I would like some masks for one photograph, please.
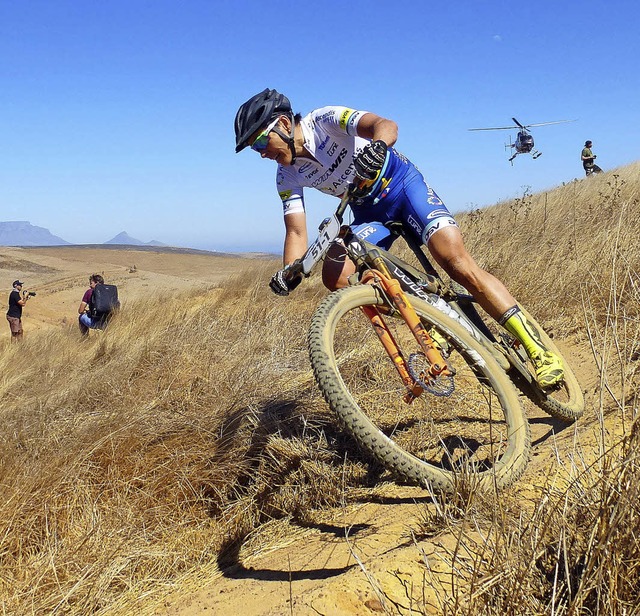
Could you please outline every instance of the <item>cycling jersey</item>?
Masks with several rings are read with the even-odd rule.
[[[303,189],[308,186],[340,198],[354,178],[353,157],[370,141],[357,135],[357,127],[360,120],[367,112],[339,106],[328,106],[313,111],[303,118],[300,123],[304,140],[304,147],[314,158],[298,157],[293,165],[278,165],[276,185],[283,204],[284,216],[304,211]],[[402,220],[410,231],[426,244],[436,230],[447,225],[457,225],[451,215],[435,192],[425,181],[422,175],[408,159],[393,148],[389,148],[381,177],[368,197],[351,206],[354,216],[354,227],[358,233],[366,233],[367,241],[387,247],[393,240],[383,223]]]

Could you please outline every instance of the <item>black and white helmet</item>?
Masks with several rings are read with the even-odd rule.
[[[290,102],[288,98],[274,89],[267,88],[247,101],[239,108],[235,118],[236,154],[248,145],[247,140],[258,130],[267,126],[271,120],[280,115],[286,115],[293,116]]]

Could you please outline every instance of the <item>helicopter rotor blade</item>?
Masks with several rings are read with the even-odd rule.
[[[570,120],[565,120],[546,122],[526,125],[526,127],[537,127],[547,125],[558,124],[563,123],[576,122],[575,118]]]
[[[518,127],[514,126],[509,126],[507,127],[497,127],[477,128],[473,128],[467,129],[470,131],[475,131],[496,130],[512,130]]]
[[[512,119],[515,123],[516,125],[522,129],[524,129],[526,128],[524,124],[523,126],[515,117],[512,117]],[[527,126],[529,126],[528,124]]]

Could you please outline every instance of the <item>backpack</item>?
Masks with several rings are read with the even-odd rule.
[[[89,314],[92,318],[96,318],[105,321],[112,315],[112,313],[120,307],[117,288],[115,285],[107,284],[97,284],[94,288],[89,303]]]

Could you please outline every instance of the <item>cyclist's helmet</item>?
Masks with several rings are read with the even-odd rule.
[[[270,121],[279,115],[293,115],[289,99],[275,90],[267,88],[247,101],[239,108],[235,118],[236,154],[246,147],[249,138],[260,129],[266,127]]]

